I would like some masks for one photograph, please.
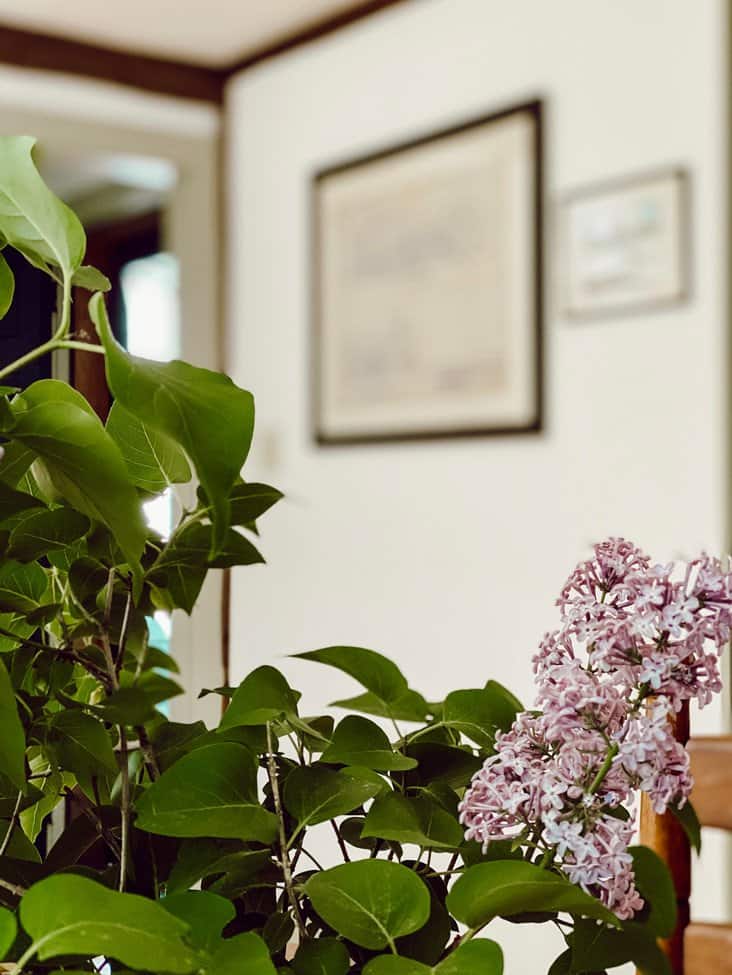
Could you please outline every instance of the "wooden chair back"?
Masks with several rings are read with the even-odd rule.
[[[674,878],[678,900],[679,918],[676,932],[662,945],[669,958],[674,975],[732,975],[732,924],[711,924],[690,919],[689,901],[691,890],[691,854],[688,840],[677,820],[670,814],[656,815],[644,796],[642,801],[640,841],[655,850],[669,866]],[[732,831],[732,736],[694,737],[689,740],[689,726],[688,707],[677,718],[675,731],[677,739],[688,745],[694,786],[691,798],[702,826]]]

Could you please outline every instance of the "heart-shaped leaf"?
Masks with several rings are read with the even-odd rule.
[[[43,508],[43,502],[31,494],[21,491],[17,491],[9,487],[4,483],[0,481],[0,522],[4,521],[23,511],[36,508]]]
[[[51,481],[59,493],[77,510],[109,527],[133,571],[140,573],[139,560],[145,541],[146,530],[138,497],[119,449],[81,395],[63,383],[55,380],[39,380],[12,401],[15,423],[10,434],[14,440],[32,449],[41,459]]]
[[[90,300],[90,313],[105,349],[107,378],[111,391],[124,408],[142,420],[147,426],[177,443],[187,454],[212,505],[214,522],[212,557],[223,543],[230,523],[230,492],[247,457],[253,432],[254,404],[250,393],[238,387],[226,376],[176,360],[168,363],[160,363],[129,356],[113,336],[101,295],[97,294]]]
[[[147,426],[142,420],[124,408],[119,402],[115,402],[110,411],[106,425],[107,432],[117,444],[127,465],[131,480],[137,486],[149,493],[159,493],[174,483],[187,483],[191,478],[191,471],[184,452],[174,441]]]
[[[294,769],[286,779],[283,796],[284,807],[298,822],[298,833],[304,828],[350,812],[378,793],[383,787],[383,782],[379,779],[378,783],[350,775],[348,768],[336,772],[320,766],[302,766]]]
[[[323,937],[316,940],[308,940],[301,943],[296,954],[291,963],[292,968],[296,975],[346,975],[350,967],[350,959],[347,951],[343,943],[334,938]]]
[[[137,804],[137,828],[166,836],[191,837],[205,836],[254,840],[268,844],[274,840],[277,830],[277,818],[260,805],[257,793],[257,762],[252,752],[238,744],[224,742],[199,748],[182,757],[148,788]]]
[[[107,956],[135,969],[184,975],[200,968],[200,959],[183,941],[189,927],[156,902],[140,896],[115,892],[85,877],[68,874],[57,874],[35,884],[20,901],[20,919],[23,927],[32,940],[40,961],[64,955]]]
[[[281,673],[276,668],[266,665],[253,670],[237,688],[223,716],[219,726],[220,730],[241,726],[257,726],[290,715],[297,713],[297,697]]]
[[[5,959],[9,950],[12,946],[15,940],[17,933],[17,922],[14,914],[5,908],[0,908],[0,959]]]
[[[409,689],[396,700],[388,704],[376,695],[369,691],[353,697],[332,702],[331,706],[341,708],[348,711],[355,711],[400,721],[423,722],[430,712],[430,708],[423,696],[414,690]]]
[[[327,763],[364,766],[380,771],[395,771],[411,769],[417,765],[416,761],[394,751],[386,735],[380,727],[366,718],[350,715],[342,720],[334,730],[331,743],[322,754],[321,760]]]
[[[63,507],[50,510],[32,511],[25,515],[11,532],[6,557],[22,562],[29,562],[39,558],[54,550],[64,548],[85,534],[90,529],[90,523],[87,517],[71,508]]]
[[[691,800],[686,800],[682,807],[677,803],[669,805],[669,811],[678,821],[682,827],[692,848],[697,854],[701,853],[702,840],[701,831],[701,825]]]
[[[4,610],[12,612],[30,613],[37,609],[43,597],[47,587],[47,579],[44,571],[36,562],[25,565],[7,560],[0,568],[0,605]]]
[[[36,140],[29,137],[2,136],[0,140],[0,232],[11,246],[20,252],[33,264],[51,272],[58,280],[59,276],[70,281],[73,274],[81,264],[86,246],[85,235],[81,224],[73,211],[58,199],[46,185],[33,163],[32,152]]]
[[[500,947],[496,942],[486,939],[474,939],[460,945],[440,963],[431,967],[409,959],[393,955],[377,957],[368,962],[363,971],[363,975],[503,975],[503,955]]]
[[[235,916],[236,912],[232,902],[209,891],[186,891],[175,894],[169,894],[159,902],[164,909],[188,925],[189,929],[188,938],[195,947],[207,952],[215,952],[219,946],[222,931]]]
[[[523,912],[561,911],[575,916],[596,918],[617,927],[619,922],[615,915],[597,900],[559,875],[524,861],[512,860],[481,863],[472,867],[459,877],[449,894],[446,902],[448,909],[457,919],[471,928],[481,927],[497,916],[509,917]]]
[[[405,843],[412,843],[427,849],[456,849],[463,842],[463,830],[456,818],[426,796],[409,797],[396,793],[391,793],[376,800],[369,811],[362,832],[363,838],[374,837]]]
[[[256,933],[248,932],[223,941],[211,960],[210,964],[205,967],[205,975],[244,975],[278,975],[271,960],[269,950],[265,942]]]
[[[633,868],[637,889],[651,910],[644,923],[648,930],[661,937],[669,937],[675,929],[677,920],[677,903],[673,879],[667,866],[653,850],[644,846],[629,847],[633,860]]]
[[[306,882],[305,891],[318,914],[327,924],[344,937],[365,948],[380,950],[388,946],[395,951],[395,939],[418,930],[426,923],[430,912],[430,895],[427,887],[415,872],[400,864],[385,860],[369,859],[342,864],[315,874]]]
[[[62,768],[74,770],[74,774],[98,775],[105,770],[116,773],[118,768],[111,742],[103,724],[91,716],[81,711],[68,709],[55,714],[49,724],[48,743],[52,748]]]
[[[456,728],[481,747],[492,749],[497,730],[507,731],[515,720],[516,713],[510,698],[501,693],[503,689],[492,681],[492,686],[479,689],[456,690],[448,694],[444,702],[442,719],[445,724]]]
[[[353,677],[383,702],[390,703],[398,701],[408,690],[407,681],[397,666],[391,660],[376,652],[365,648],[346,646],[333,646],[294,655],[298,659],[310,660],[331,666]]]

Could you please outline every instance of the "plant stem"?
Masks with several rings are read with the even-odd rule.
[[[345,862],[350,862],[350,858],[345,843],[334,819],[331,819],[330,822],[336,837],[340,849]]]
[[[19,791],[18,795],[6,833],[0,846],[0,858],[4,855],[10,843],[11,837],[17,823],[23,796],[23,792]]]
[[[278,822],[278,827],[281,865],[286,889],[300,938],[304,940],[306,936],[305,927],[300,908],[294,888],[289,857],[284,819],[279,788],[278,774],[275,758],[273,752],[271,724],[268,720],[266,724],[267,746],[267,765],[268,775]]]
[[[119,725],[120,737],[120,750],[122,786],[121,795],[121,845],[119,891],[123,892],[125,888],[129,856],[130,801],[130,786],[128,760],[127,734],[124,726]]]
[[[618,743],[613,743],[608,750],[607,754],[603,763],[589,788],[588,792],[591,796],[596,793],[609,772],[613,761],[618,752],[619,748]]]
[[[4,889],[18,897],[22,897],[26,892],[26,888],[12,883],[0,878],[0,888]]]
[[[135,729],[148,773],[152,781],[156,781],[160,776],[160,770],[150,741],[144,726],[135,726]]]
[[[55,347],[61,349],[67,349],[83,351],[104,355],[105,351],[102,346],[95,343],[91,343],[75,340],[64,339],[56,343]]]

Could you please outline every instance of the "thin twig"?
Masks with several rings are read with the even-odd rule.
[[[26,888],[12,883],[1,878],[0,879],[0,888],[8,891],[18,897],[22,897],[26,892]]]
[[[119,729],[120,735],[120,756],[122,788],[121,793],[121,853],[120,862],[119,891],[124,892],[129,858],[130,801],[130,786],[128,760],[127,733],[125,727],[120,725]]]
[[[350,862],[350,858],[345,843],[334,819],[331,819],[330,822],[337,839],[341,852],[345,862]]]
[[[19,791],[15,806],[10,819],[7,831],[0,846],[0,858],[4,855],[9,845],[12,834],[17,824],[24,792]]]
[[[118,644],[115,668],[116,676],[120,674],[126,646],[132,605],[132,599],[131,592],[128,591]]]
[[[135,726],[135,729],[148,773],[152,781],[156,781],[160,776],[160,771],[153,748],[144,726]]]
[[[277,767],[273,752],[271,725],[269,720],[266,724],[267,746],[267,770],[279,827],[280,858],[284,881],[298,931],[302,940],[306,937],[305,927],[300,908],[294,888],[289,857],[287,850],[287,842],[284,819],[280,795]]]

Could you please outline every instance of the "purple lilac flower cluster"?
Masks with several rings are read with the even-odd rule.
[[[519,714],[509,732],[497,736],[496,751],[474,777],[459,809],[468,839],[480,841],[484,849],[493,841],[511,839],[539,863],[559,867],[571,881],[597,897],[621,919],[629,919],[644,904],[635,887],[629,846],[635,831],[635,800],[639,791],[647,792],[656,812],[662,813],[672,804],[683,805],[691,789],[688,753],[674,737],[671,719],[685,701],[696,699],[703,708],[721,688],[718,658],[732,627],[732,573],[717,560],[704,555],[681,567],[653,564],[643,552],[624,539],[611,539],[596,546],[592,558],[576,567],[560,595],[561,628],[545,636],[533,663],[538,687],[537,710]]]

